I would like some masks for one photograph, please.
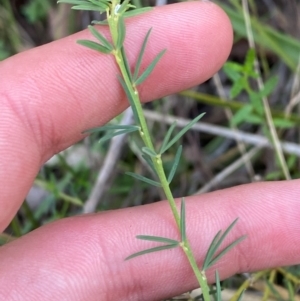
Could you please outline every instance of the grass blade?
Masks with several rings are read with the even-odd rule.
[[[157,155],[154,150],[151,149],[147,147],[142,147],[142,152],[146,154],[150,157],[152,158],[157,156]]]
[[[119,74],[117,77],[126,94],[128,100],[132,109],[135,121],[138,126],[140,124],[139,119],[139,117],[133,99],[127,86],[123,79]]]
[[[169,249],[178,247],[178,246],[177,242],[176,244],[172,244],[156,247],[144,250],[133,254],[127,257],[125,260],[128,260],[133,258],[139,256],[146,254],[160,251]]]
[[[147,183],[154,186],[159,187],[161,187],[161,183],[158,182],[145,177],[131,172],[126,172],[126,174],[133,177],[134,178]]]
[[[166,51],[167,50],[162,50],[154,59],[146,69],[141,75],[135,82],[135,85],[138,85],[142,83],[151,73],[159,61]]]
[[[228,252],[235,246],[247,237],[245,236],[243,236],[239,238],[232,243],[219,253],[214,259],[210,261],[207,268],[208,268],[214,264],[222,257]]]
[[[125,39],[126,33],[126,29],[124,21],[124,19],[121,15],[121,17],[119,17],[118,26],[118,36],[116,46],[117,49],[121,49],[123,46],[124,41]]]
[[[186,241],[186,227],[185,210],[185,200],[183,197],[181,203],[180,220],[180,227],[181,237],[181,241],[184,242]]]
[[[101,53],[108,54],[112,51],[111,50],[100,44],[89,40],[78,40],[77,43],[90,49],[95,50]]]
[[[137,61],[135,69],[133,76],[133,80],[136,81],[139,73],[140,68],[144,53],[147,42],[152,29],[153,28],[150,28],[146,35],[142,44],[141,50],[140,50]]]
[[[191,127],[203,117],[205,113],[202,113],[195,118],[189,123],[173,138],[166,146],[164,150],[165,152],[168,149],[182,137]]]
[[[111,44],[101,33],[96,30],[93,26],[89,25],[88,28],[91,33],[96,39],[102,43],[102,45],[111,51],[113,50],[113,46]]]
[[[165,148],[168,143],[170,139],[171,135],[173,132],[176,126],[176,120],[175,123],[174,121],[168,130],[166,135],[161,146],[159,153],[162,154],[167,150]]]
[[[139,239],[143,240],[159,242],[169,244],[178,244],[179,246],[179,242],[175,240],[167,238],[156,236],[140,235],[136,236],[137,239]]]
[[[169,185],[172,181],[178,166],[179,162],[182,152],[182,145],[180,145],[176,153],[174,160],[173,165],[171,169],[169,174],[168,179],[167,178]]]

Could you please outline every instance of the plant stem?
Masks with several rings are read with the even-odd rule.
[[[129,77],[127,71],[125,63],[124,53],[120,50],[115,50],[113,53],[120,70],[123,78],[127,87],[131,98],[135,107],[139,120],[140,131],[140,135],[146,147],[150,149],[155,152],[155,150],[151,138],[150,134],[143,111],[140,99],[139,98],[139,94],[134,84]],[[169,183],[166,177],[161,158],[160,153],[156,157],[152,158],[152,160],[163,190],[170,206],[175,220],[179,230],[180,230],[180,218],[172,192],[171,192]],[[188,240],[185,240],[181,245],[202,290],[203,296],[205,301],[210,301],[209,288],[207,281],[204,271],[201,272],[198,267],[197,263],[193,254]],[[108,22],[110,27],[112,36],[114,43],[116,43],[118,35],[117,31],[116,31],[118,18],[114,17],[114,12],[108,19]]]
[[[128,91],[132,107],[133,105],[138,117],[137,123],[138,121],[140,128],[140,135],[145,145],[155,153],[156,152],[152,142],[150,134],[144,114],[138,91],[126,67],[126,59],[123,45],[121,49],[117,47],[118,35],[118,28],[119,16],[116,8],[119,3],[119,0],[113,1],[110,9],[107,13],[107,18],[113,42],[115,48],[113,52],[116,62],[119,68]],[[172,192],[164,170],[160,154],[157,154],[157,156],[153,157],[152,161],[163,190],[171,209],[178,228],[180,231],[180,218]],[[187,239],[181,243],[182,250],[183,249],[202,290],[203,296],[205,301],[209,301],[210,300],[208,283],[204,271],[201,272],[198,267],[197,263],[193,254],[189,243]]]

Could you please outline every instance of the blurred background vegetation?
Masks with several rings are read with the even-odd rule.
[[[201,112],[207,113],[194,129],[186,134],[183,140],[184,150],[179,169],[172,184],[175,197],[198,194],[255,181],[276,180],[299,178],[300,156],[300,104],[299,68],[300,64],[300,3],[296,0],[248,0],[249,14],[243,0],[216,1],[227,13],[232,21],[235,37],[229,61],[222,70],[211,79],[201,85],[190,90],[166,97],[160,101],[145,105],[145,112],[157,144],[161,143],[168,123],[178,120],[178,129]],[[0,236],[0,243],[4,244],[51,221],[85,212],[105,210],[139,205],[158,201],[163,197],[156,189],[125,175],[129,170],[146,176],[150,174],[139,150],[139,140],[137,136],[124,137],[102,145],[97,144],[100,136],[92,135],[83,141],[54,157],[42,167],[36,180],[22,207],[5,233]],[[83,29],[93,20],[100,20],[100,16],[94,13],[71,11],[69,5],[58,5],[53,0],[0,0],[0,60],[26,50],[58,39]],[[253,274],[236,275],[223,283],[228,300],[235,300],[241,289],[251,287],[243,300],[299,300],[300,270],[297,266],[263,271]],[[133,0],[136,6],[155,6],[168,4],[168,0]],[[251,49],[251,32],[244,21],[250,18],[256,50]],[[171,168],[175,154],[169,151],[166,161],[166,169]],[[200,299],[187,294],[175,300],[196,300]],[[116,118],[113,122],[126,122],[126,114]]]

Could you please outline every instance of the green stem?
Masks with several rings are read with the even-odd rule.
[[[124,52],[120,49],[115,49],[113,53],[122,75],[124,81],[126,85],[138,116],[139,125],[141,129],[140,132],[141,137],[146,147],[147,147],[156,153],[151,138],[150,134],[144,114],[138,91],[128,75],[125,63]],[[180,231],[180,218],[173,195],[170,189],[169,183],[166,177],[160,154],[153,158],[152,159],[153,163],[164,192],[172,211],[174,218]],[[205,301],[210,301],[209,288],[204,271],[201,272],[198,267],[197,263],[191,249],[189,242],[186,240],[181,243],[183,249],[191,266],[201,288],[203,295]],[[118,3],[118,0],[115,2],[113,2],[111,11],[112,11],[111,15],[108,14],[108,21],[113,41],[115,46],[118,38],[117,24],[119,16],[114,14],[115,7]]]
[[[204,300],[207,301],[211,300],[209,293],[209,287],[207,281],[206,274],[205,276],[205,271],[200,271],[198,267],[197,263],[191,249],[189,242],[186,239],[186,241],[182,243],[182,248],[186,255],[192,268],[195,275],[201,288]]]
[[[124,80],[132,98],[138,115],[141,129],[141,137],[146,146],[155,152],[155,151],[143,111],[142,107],[137,90],[133,85],[129,77],[128,76],[124,61],[125,61],[121,54],[121,51],[115,53],[116,60],[122,74]],[[167,199],[172,211],[174,218],[179,229],[180,229],[180,216],[177,209],[175,201],[165,174],[163,166],[160,155],[159,155],[153,159],[154,166]],[[209,292],[209,288],[206,277],[204,271],[200,271],[188,241],[186,239],[182,247],[194,272],[195,275],[202,290],[204,300],[210,300]]]

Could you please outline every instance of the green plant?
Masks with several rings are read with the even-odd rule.
[[[107,20],[93,23],[108,26],[111,34],[111,41],[107,40],[94,26],[89,26],[89,30],[97,41],[85,40],[78,40],[79,44],[102,54],[108,54],[113,55],[120,71],[120,75],[116,76],[119,82],[125,92],[132,109],[135,121],[135,125],[116,125],[109,124],[101,127],[88,130],[84,133],[94,133],[98,132],[105,133],[100,142],[106,141],[117,135],[138,132],[144,144],[141,151],[145,160],[156,176],[156,179],[150,179],[135,173],[127,172],[128,175],[154,186],[160,187],[163,191],[168,201],[180,234],[180,241],[169,238],[145,235],[137,235],[138,239],[155,242],[160,244],[159,246],[147,249],[131,255],[126,258],[126,260],[142,255],[163,250],[180,247],[186,256],[202,290],[203,300],[209,301],[211,292],[206,277],[206,271],[212,266],[233,247],[246,237],[243,236],[233,242],[219,253],[219,249],[225,238],[237,222],[237,219],[222,233],[221,229],[215,236],[207,252],[203,265],[199,268],[192,251],[189,243],[186,231],[186,211],[184,199],[182,197],[180,211],[178,211],[170,186],[179,163],[182,150],[181,146],[177,149],[173,164],[168,175],[166,175],[162,159],[163,155],[196,123],[199,121],[204,114],[200,114],[175,135],[173,135],[176,123],[171,125],[167,132],[159,150],[155,150],[143,111],[139,95],[138,86],[146,80],[150,75],[155,67],[163,57],[166,50],[161,50],[145,70],[141,73],[141,65],[146,48],[151,32],[151,27],[145,37],[133,71],[129,65],[124,46],[124,41],[126,37],[126,32],[125,19],[144,12],[152,8],[145,8],[137,9],[127,0],[123,2],[119,0],[61,0],[57,3],[66,3],[74,5],[72,9],[96,11],[107,14]],[[220,292],[220,281],[217,273],[216,276],[216,296],[219,301],[221,297]]]

